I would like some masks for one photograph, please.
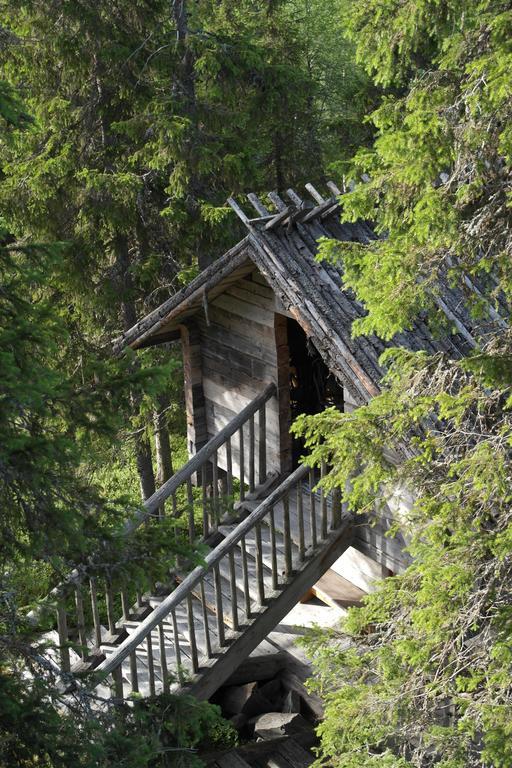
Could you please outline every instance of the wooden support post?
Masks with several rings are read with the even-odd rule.
[[[159,648],[159,652],[161,673],[163,686],[163,692],[168,694],[169,690],[169,680],[167,662],[165,646],[165,637],[163,624],[161,621],[158,626]]]
[[[195,674],[199,668],[198,659],[197,644],[196,640],[193,607],[192,595],[189,593],[186,600],[187,606],[187,615],[189,638],[189,643],[191,655],[192,665]]]
[[[120,593],[122,612],[122,617],[123,621],[128,621],[130,614],[128,597],[127,593],[125,589],[120,589]]]
[[[122,700],[124,699],[123,683],[122,668],[120,664],[113,670],[112,674],[114,689],[114,694],[117,699]]]
[[[207,492],[207,466],[208,465],[204,464],[201,470],[201,496],[202,506],[203,528],[203,537],[207,538],[209,531],[208,501]]]
[[[231,603],[231,609],[232,627],[236,632],[239,628],[238,609],[237,588],[236,583],[235,566],[234,551],[232,550],[228,553],[230,585]]]
[[[184,680],[183,671],[181,663],[181,651],[180,647],[179,638],[178,628],[176,616],[176,612],[173,608],[171,611],[171,618],[173,637],[175,653],[176,663],[176,671],[178,680],[181,685]]]
[[[327,511],[327,500],[325,492],[323,486],[321,486],[321,536],[324,541],[327,537],[328,530]],[[321,479],[324,479],[326,475],[326,465],[325,461],[322,461],[321,466]]]
[[[258,425],[259,435],[258,439],[259,445],[259,456],[258,479],[260,485],[264,483],[267,475],[266,446],[267,441],[266,430],[266,404],[263,404],[258,413]]]
[[[105,592],[106,600],[107,619],[109,632],[113,636],[116,632],[115,614],[114,603],[114,598],[112,586],[110,583],[107,583]]]
[[[222,603],[221,580],[220,573],[218,564],[215,565],[213,570],[214,576],[215,606],[217,622],[217,628],[219,640],[219,644],[222,648],[225,644],[225,634],[224,629],[223,608]]]
[[[239,430],[239,444],[240,482],[240,501],[244,501],[245,497],[245,462],[244,439],[244,435],[243,424]]]
[[[299,531],[299,560],[302,562],[305,556],[305,545],[304,522],[303,493],[302,483],[300,481],[297,485],[297,508]]]
[[[270,511],[269,521],[270,525],[271,551],[272,588],[277,591],[279,582],[278,578],[277,555],[275,520],[274,508],[272,507]]]
[[[192,484],[191,478],[188,478],[186,482],[187,492],[187,502],[188,522],[189,540],[192,544],[195,538],[195,532],[194,509],[194,502]]]
[[[155,677],[154,663],[153,652],[152,635],[150,632],[147,636],[146,641],[147,656],[149,679],[149,684],[150,696],[156,696]]]
[[[253,493],[255,486],[255,430],[254,415],[252,415],[249,420],[249,493]]]
[[[242,555],[242,571],[243,587],[245,603],[245,608],[246,618],[250,620],[251,614],[251,604],[249,588],[249,579],[246,542],[245,537],[242,537],[240,543]]]
[[[136,652],[135,650],[130,653],[129,659],[130,663],[131,690],[134,694],[139,692],[138,678],[137,663],[137,659]]]
[[[263,573],[263,555],[262,542],[261,523],[257,522],[255,526],[256,574],[259,606],[263,606],[265,602],[264,580]]]
[[[292,471],[292,441],[290,432],[291,418],[290,395],[290,356],[288,343],[287,316],[275,314],[275,334],[277,358],[277,390],[279,421],[279,448],[280,470],[284,475]]]
[[[218,452],[216,449],[212,456],[212,481],[213,503],[214,530],[217,530],[218,528],[220,514],[219,503],[218,473]]]
[[[283,499],[283,510],[284,508],[283,523],[284,549],[285,553],[285,575],[288,579],[292,574],[292,553],[291,544],[292,546],[291,537],[290,515],[289,502],[289,496],[287,492]]]
[[[196,453],[208,440],[202,370],[201,343],[200,331],[194,319],[186,319],[184,324],[180,326],[183,356],[185,387],[185,400],[187,419],[188,452],[190,457]]]
[[[65,599],[61,599],[58,603],[57,608],[57,627],[60,650],[61,669],[65,672],[70,672],[71,667],[70,662],[70,653],[68,645],[68,632],[67,615]]]
[[[332,529],[336,529],[340,526],[342,517],[341,489],[335,488],[332,493],[331,497],[332,509],[331,508],[332,516],[332,523],[331,525]]]
[[[310,492],[309,494],[310,498],[310,516],[311,538],[311,544],[314,549],[317,545],[317,537],[316,514],[316,500],[314,491],[315,483],[314,473],[311,469],[309,474]]]
[[[203,624],[205,633],[205,637],[206,653],[208,658],[212,658],[212,650],[208,617],[208,611],[206,601],[205,591],[204,584],[204,580],[201,580],[200,585],[200,595],[202,610]]]
[[[231,439],[229,436],[226,442],[226,462],[227,484],[227,492],[230,499],[230,503],[232,503],[233,489],[233,481],[232,458],[232,448]]]
[[[95,578],[90,578],[90,587],[91,607],[93,620],[95,644],[98,649],[102,641],[101,630],[101,624],[98,603],[96,582]]]
[[[82,588],[81,584],[77,584],[75,590],[75,597],[77,621],[77,625],[78,637],[80,645],[80,655],[83,661],[86,659],[88,654],[87,641],[87,636],[85,624],[84,607],[83,603]]]

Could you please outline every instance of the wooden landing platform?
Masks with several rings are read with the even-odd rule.
[[[327,605],[339,610],[343,614],[347,608],[360,605],[363,598],[366,594],[364,591],[331,569],[329,569],[319,580],[304,597],[301,602],[306,602],[313,597],[316,597]]]

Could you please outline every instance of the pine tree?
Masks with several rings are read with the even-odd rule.
[[[363,171],[369,180],[344,198],[346,215],[373,219],[382,238],[365,248],[324,243],[323,256],[344,260],[345,278],[369,311],[353,330],[357,333],[375,332],[388,340],[423,311],[435,333],[446,333],[450,327],[437,308],[436,293],[441,282],[478,283],[479,291],[467,290],[467,300],[477,322],[487,322],[487,333],[462,361],[399,349],[386,353],[383,362],[388,371],[383,394],[349,416],[330,412],[303,420],[299,427],[308,434],[314,460],[327,459],[335,466],[329,482],[344,487],[349,478],[353,484],[347,499],[356,511],[376,505],[390,487],[409,487],[416,497],[413,509],[402,523],[411,537],[412,565],[402,574],[386,581],[361,609],[352,610],[343,630],[353,642],[344,650],[337,632],[312,639],[309,646],[317,661],[317,680],[327,702],[326,719],[321,728],[323,753],[329,764],[353,768],[363,766],[470,768],[511,765],[510,635],[512,630],[510,532],[511,353],[509,328],[496,314],[510,298],[510,138],[511,16],[508,4],[489,0],[475,3],[377,0],[349,4],[348,25],[359,59],[387,93],[372,117],[377,133],[373,146],[357,153],[353,166],[357,183]],[[414,457],[390,464],[388,448],[405,443],[414,449]]]

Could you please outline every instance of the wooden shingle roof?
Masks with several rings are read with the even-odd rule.
[[[318,238],[324,237],[345,241],[368,243],[377,236],[366,222],[346,223],[340,221],[340,190],[329,182],[330,197],[324,198],[310,185],[305,185],[314,200],[303,200],[292,190],[287,191],[288,205],[275,192],[268,195],[276,210],[271,211],[253,194],[247,195],[258,216],[250,218],[235,200],[230,198],[228,202],[247,227],[248,234],[242,241],[207,268],[187,286],[140,321],[116,343],[136,348],[168,340],[172,331],[183,319],[199,310],[233,283],[257,267],[265,277],[286,310],[296,319],[322,356],[329,368],[350,391],[357,402],[364,403],[377,394],[383,371],[379,363],[379,357],[387,346],[398,346],[430,352],[442,351],[453,357],[461,357],[477,345],[483,326],[477,326],[469,313],[467,298],[468,284],[455,288],[444,284],[435,299],[439,307],[449,320],[453,333],[435,339],[420,316],[411,329],[386,342],[374,335],[351,337],[352,322],[366,313],[351,291],[343,287],[343,267],[316,261]],[[493,322],[504,322],[494,310]],[[469,288],[478,293],[478,289],[471,283]]]

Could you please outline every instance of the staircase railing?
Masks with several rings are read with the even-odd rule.
[[[152,518],[162,516],[165,502],[170,500],[172,505],[172,519],[176,521],[176,530],[186,528],[191,543],[200,535],[205,538],[217,528],[221,514],[233,506],[236,495],[240,501],[269,479],[268,466],[266,424],[266,406],[276,391],[275,384],[271,383],[217,434],[212,438],[144,503],[138,513],[126,522],[121,535],[127,536]],[[57,628],[61,670],[68,672],[71,668],[70,646],[75,646],[83,662],[88,664],[104,640],[116,640],[118,618],[125,622],[134,611],[139,617],[147,607],[144,603],[142,589],[131,589],[131,594],[122,587],[118,589],[106,578],[90,578],[85,568],[72,570],[64,582],[53,589],[39,608],[31,612],[28,618],[35,623],[49,606],[56,605]],[[233,437],[237,435],[239,477],[235,477],[233,470]],[[225,469],[219,470],[219,450],[224,451]],[[258,435],[257,446],[255,423],[256,414]],[[107,627],[108,636],[102,630],[103,625]]]
[[[201,603],[202,631],[207,658],[212,659],[227,644],[224,625],[225,604],[229,600],[230,624],[235,631],[240,630],[247,621],[291,578],[294,572],[328,536],[342,524],[342,507],[339,493],[333,493],[329,504],[323,491],[320,497],[320,518],[317,523],[316,496],[311,487],[304,504],[304,479],[313,476],[309,468],[302,465],[288,477],[212,551],[205,557],[205,564],[197,567],[160,603],[96,670],[98,684],[110,677],[116,698],[125,696],[122,664],[129,658],[129,693],[139,692],[138,669],[140,659],[137,652],[146,660],[145,671],[149,678],[149,692],[154,695],[157,688],[154,657],[159,667],[158,687],[167,693],[172,683],[182,684],[187,679],[181,664],[183,639],[178,634],[177,610],[181,608],[180,615],[186,615],[187,635],[187,651],[194,674],[199,670],[199,658],[192,601],[193,597]],[[265,524],[270,542],[270,558],[271,590],[265,588],[262,529]],[[298,528],[298,542],[293,547],[290,514],[290,500],[296,493],[295,524]],[[205,592],[206,585],[214,583],[214,615],[207,610]],[[234,553],[239,544],[241,555],[241,578],[236,575]],[[229,599],[223,592],[221,586],[221,571],[229,577]],[[248,568],[248,539],[254,548],[254,567]],[[280,504],[280,538],[278,544],[275,512]],[[172,660],[174,668],[169,669],[169,655],[165,650],[170,641],[173,647]],[[284,563],[283,571],[279,572],[277,552],[281,546],[281,559]],[[215,621],[216,646],[212,639],[211,621]],[[257,597],[251,602],[251,593]]]

